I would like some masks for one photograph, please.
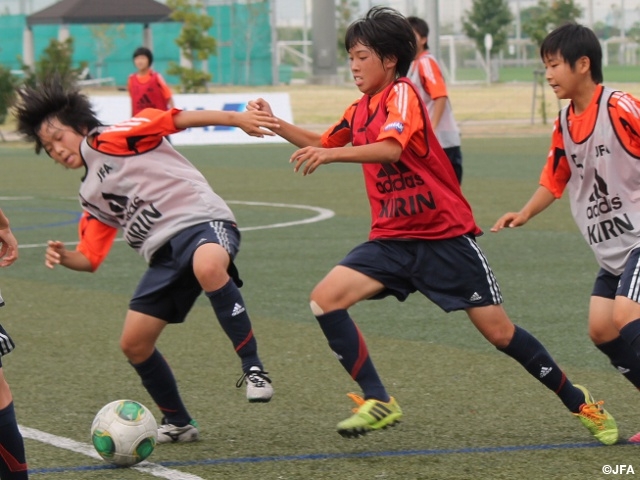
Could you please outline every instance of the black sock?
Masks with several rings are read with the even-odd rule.
[[[384,387],[370,358],[366,344],[359,330],[345,309],[340,309],[316,317],[323,332],[328,341],[329,345],[345,369],[362,389],[365,399],[374,398],[387,403],[390,398]]]
[[[241,359],[243,372],[248,372],[251,366],[258,366],[263,369],[257,353],[257,343],[253,335],[252,327],[243,299],[239,290],[235,283],[230,279],[226,285],[218,290],[211,292],[205,292],[212,306],[220,324],[232,343],[236,352]]]
[[[191,418],[184,405],[180,396],[175,378],[166,360],[158,350],[156,349],[148,359],[139,364],[131,364],[141,378],[143,385],[163,414],[166,422],[178,426],[183,426],[189,423]]]
[[[0,411],[0,478],[3,480],[24,480],[28,478],[27,466],[23,438],[19,431],[15,414],[13,401],[9,405]]]
[[[612,365],[629,381],[637,388],[640,389],[640,358],[629,344],[622,338],[622,337],[618,337],[610,341],[595,346],[606,355],[610,360]]]
[[[525,330],[516,325],[514,335],[509,345],[503,349],[499,349],[516,360],[534,377],[557,395],[566,407],[573,413],[578,413],[581,405],[585,402],[584,393],[572,384],[541,343],[533,336]]]
[[[636,354],[640,356],[640,319],[637,319],[630,322],[626,325],[620,329],[620,335],[631,347],[636,353]]]

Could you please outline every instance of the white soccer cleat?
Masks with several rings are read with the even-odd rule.
[[[179,427],[172,424],[164,423],[165,421],[163,418],[163,423],[158,428],[157,443],[193,442],[199,440],[199,432],[196,421],[192,419],[186,426]]]
[[[235,386],[239,388],[246,382],[246,396],[249,402],[254,403],[265,403],[270,401],[273,395],[274,390],[271,384],[271,380],[267,375],[268,372],[263,371],[259,366],[252,366],[247,373],[244,373]]]

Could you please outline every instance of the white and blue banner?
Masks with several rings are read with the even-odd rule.
[[[263,98],[269,103],[275,116],[293,124],[289,93],[238,93],[236,94],[177,94],[173,96],[176,108],[184,110],[218,110],[242,112],[246,110],[246,106],[249,101],[258,98]],[[257,143],[287,143],[280,136],[251,137],[239,128],[224,126],[205,127],[191,128],[171,136],[171,140],[174,145],[248,144]],[[117,96],[91,96],[91,101],[101,122],[108,125],[114,124],[129,119],[131,114],[131,101],[128,96],[121,95]]]

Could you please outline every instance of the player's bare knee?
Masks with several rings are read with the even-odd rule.
[[[325,313],[323,309],[313,300],[310,300],[310,307],[312,312],[315,316],[319,316],[324,314]]]
[[[513,338],[514,332],[512,329],[496,328],[492,328],[488,330],[482,331],[483,336],[494,346],[499,349],[507,348]]]

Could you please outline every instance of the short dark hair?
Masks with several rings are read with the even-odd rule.
[[[590,71],[592,80],[597,84],[603,83],[602,60],[602,49],[599,41],[594,32],[590,29],[582,25],[574,23],[567,23],[550,32],[543,41],[540,48],[540,55],[543,61],[550,55],[560,54],[573,70],[579,58],[586,56],[590,61]]]
[[[370,9],[363,18],[355,21],[349,26],[345,35],[345,47],[348,52],[356,43],[360,43],[374,51],[380,59],[395,57],[397,59],[396,72],[397,76],[405,76],[415,56],[416,48],[416,39],[412,29],[406,18],[397,11],[391,8],[377,6]]]
[[[429,27],[427,23],[424,19],[417,17],[413,16],[409,16],[407,19],[413,30],[419,34],[422,37],[426,39],[423,47],[428,50],[428,43]]]
[[[146,47],[139,47],[134,51],[132,59],[133,58],[134,59],[138,56],[145,56],[148,58],[149,66],[151,66],[153,62],[153,55],[150,49]]]
[[[17,122],[17,131],[29,141],[35,143],[35,152],[39,154],[43,147],[41,140],[38,133],[43,123],[55,119],[64,125],[70,127],[78,133],[83,135],[94,128],[103,124],[98,119],[92,105],[87,96],[83,94],[74,86],[65,88],[60,78],[55,77],[45,80],[35,87],[24,86],[18,90],[18,100],[14,108],[14,112]]]

